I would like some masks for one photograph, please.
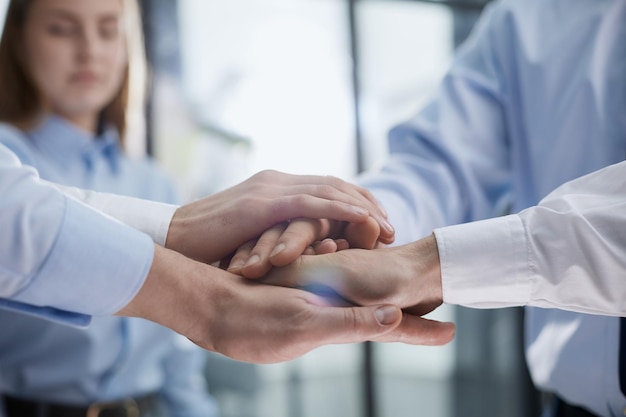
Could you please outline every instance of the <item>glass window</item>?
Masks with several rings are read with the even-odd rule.
[[[159,74],[167,86],[157,85],[156,97],[164,97],[156,106],[168,107],[158,114],[168,114],[168,118],[155,117],[156,154],[186,179],[184,186],[190,196],[207,194],[263,169],[269,168],[294,173],[315,173],[348,176],[355,172],[354,129],[350,76],[350,59],[345,21],[346,10],[342,2],[331,0],[186,0],[179,3],[181,77],[173,80]],[[174,131],[171,118],[173,99],[186,109],[176,122],[186,133],[183,147],[179,134]]]
[[[391,126],[414,115],[434,91],[450,63],[456,46],[466,37],[483,5],[466,1],[372,0],[148,0],[150,19],[154,86],[152,124],[154,153],[176,177],[187,199],[210,194],[267,168],[296,173],[330,174],[350,179],[360,167],[367,168],[384,162],[387,153],[386,134]],[[455,341],[444,347],[421,347],[393,344],[326,346],[289,363],[258,366],[236,362],[211,354],[206,374],[226,417],[315,417],[324,415],[348,417],[409,416],[449,417],[454,415],[475,416],[509,414],[513,417],[529,415],[523,360],[519,310],[483,311],[444,307],[432,314],[436,319],[457,321],[460,328]]]

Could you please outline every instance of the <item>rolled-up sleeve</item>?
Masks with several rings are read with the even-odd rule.
[[[35,170],[21,165],[19,161],[8,149],[0,144],[0,284],[0,307],[15,309],[57,320],[76,323],[87,322],[90,315],[112,314],[127,304],[141,287],[148,273],[154,254],[154,244],[150,237],[100,212],[40,181]]]

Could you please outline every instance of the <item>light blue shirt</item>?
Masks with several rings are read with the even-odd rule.
[[[140,319],[103,316],[94,316],[88,328],[81,329],[6,310],[0,310],[0,392],[28,398],[61,403],[84,404],[158,392],[173,417],[203,417],[216,415],[215,404],[207,392],[203,374],[205,353],[185,338],[162,326]],[[130,160],[120,152],[118,137],[114,130],[109,130],[95,138],[58,117],[49,116],[36,128],[23,134],[5,126],[0,131],[0,142],[14,152],[25,165],[35,166],[42,178],[61,184],[172,203],[177,198],[171,180],[148,159]],[[68,287],[57,279],[58,291],[68,291]],[[128,242],[120,239],[115,244],[127,249]],[[116,265],[119,260],[108,257],[107,261]],[[73,254],[63,262],[68,263],[75,258]],[[108,234],[104,228],[101,233]]]
[[[54,186],[41,181],[35,168],[22,165],[16,155],[0,143],[0,253],[0,307],[40,316],[74,325],[88,325],[91,315],[113,314],[129,302],[143,284],[152,262],[154,246],[150,236],[105,216],[100,212],[61,192]],[[14,136],[16,131],[0,124],[0,136]],[[90,275],[88,281],[84,277],[88,271]],[[107,201],[106,195],[101,200]]]
[[[397,233],[397,243],[404,243],[428,235],[435,228],[516,212],[533,205],[561,184],[624,159],[626,155],[626,1],[615,0],[503,0],[488,6],[469,39],[459,50],[436,95],[415,118],[392,129],[389,136],[391,158],[382,168],[363,177],[361,183],[371,189],[389,212]],[[623,416],[626,401],[619,388],[617,369],[619,318],[527,307],[526,326],[527,357],[533,380],[541,389],[555,392],[571,404],[582,406],[601,416]]]

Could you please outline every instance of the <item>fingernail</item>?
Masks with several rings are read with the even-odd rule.
[[[383,227],[388,231],[394,234],[395,230],[391,224],[385,219],[382,219]]]
[[[380,308],[375,311],[375,315],[378,322],[383,325],[387,325],[395,323],[397,319],[398,315],[398,309],[394,307],[390,306],[385,306]]]
[[[287,246],[283,243],[281,243],[277,245],[272,252],[271,251],[270,257],[272,257],[282,252],[286,247]]]
[[[357,214],[364,215],[365,215],[369,214],[369,211],[361,207],[356,206],[352,206],[354,210]]]
[[[259,262],[260,261],[260,257],[257,255],[253,255],[246,263],[244,267],[247,267],[255,264]]]
[[[228,270],[229,271],[240,271],[244,264],[242,260],[238,259],[229,265]]]
[[[380,202],[377,202],[378,207],[381,211],[384,217],[388,217],[388,213]]]

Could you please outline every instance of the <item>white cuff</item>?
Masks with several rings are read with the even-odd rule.
[[[108,194],[95,193],[88,202],[89,205],[134,228],[149,235],[155,243],[161,246],[165,246],[168,231],[171,220],[178,206],[130,197]]]
[[[89,190],[84,190],[77,188],[48,183],[66,194],[134,228],[149,235],[156,244],[164,246],[166,241],[168,231],[171,220],[178,206],[174,205],[107,193],[100,193]]]
[[[462,305],[477,308],[495,308],[526,305],[530,300],[532,284],[532,274],[528,262],[528,257],[524,226],[518,214],[437,229],[434,231],[440,255],[443,297],[445,303]]]

